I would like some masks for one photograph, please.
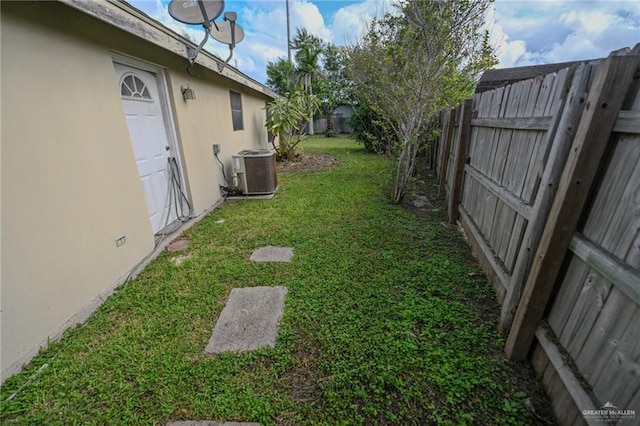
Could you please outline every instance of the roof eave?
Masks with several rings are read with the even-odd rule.
[[[189,40],[158,22],[129,4],[122,0],[103,0],[97,1],[75,0],[58,0],[58,1],[110,25],[143,39],[188,60],[187,46],[194,48],[198,47]],[[242,85],[265,95],[273,99],[280,97],[277,93],[231,66],[227,65],[219,72],[219,67],[224,61],[208,52],[202,50],[195,62],[204,67]]]

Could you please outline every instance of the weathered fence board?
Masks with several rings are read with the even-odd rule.
[[[509,355],[521,359],[525,358],[528,351],[522,348],[530,347],[537,324],[540,320],[552,290],[561,265],[600,164],[604,156],[617,115],[632,83],[639,56],[611,56],[599,65],[596,78],[587,99],[587,104],[591,108],[586,108],[581,118],[556,196],[537,251],[507,342],[506,350]]]
[[[528,220],[530,220],[533,211],[532,206],[526,203],[520,198],[516,196],[506,188],[498,184],[481,173],[476,169],[469,165],[465,165],[465,173],[474,179],[479,184],[501,200],[503,202],[510,208]]]
[[[628,402],[640,383],[638,376],[638,364],[637,353],[633,354],[636,345],[639,332],[637,325],[640,318],[640,309],[636,304],[614,288],[602,309],[594,326],[593,332],[589,334],[582,349],[575,359],[576,364],[588,382],[592,384],[595,396],[601,401],[616,401],[615,405]],[[633,385],[633,392],[628,392],[628,385]]]
[[[454,223],[458,218],[458,213],[457,206],[461,198],[463,182],[463,168],[466,160],[467,148],[470,136],[470,132],[469,123],[471,119],[471,100],[467,100],[462,104],[461,108],[459,124],[457,134],[457,139],[455,143],[454,161],[452,162],[453,170],[451,177],[450,197],[449,208],[449,222]]]
[[[635,268],[620,260],[611,253],[590,241],[580,234],[576,232],[570,244],[570,250],[579,258],[588,264],[608,281],[618,288],[624,294],[637,304],[640,304],[640,275]]]
[[[536,336],[538,341],[554,371],[566,388],[567,392],[578,407],[590,407],[593,403],[593,398],[576,377],[570,367],[563,358],[562,354],[548,336],[548,330],[543,327],[539,327],[536,331]],[[594,419],[586,422],[589,424],[600,424]],[[571,404],[564,404],[568,407]]]
[[[546,152],[551,139],[547,134],[547,129],[541,130],[539,125],[544,122],[551,126],[557,119],[554,115],[560,114],[563,94],[567,71],[524,82],[476,95],[473,101],[474,117],[471,121],[471,139],[465,173],[462,202],[458,208],[466,214],[465,220],[473,224],[472,238],[479,237],[474,243],[478,245],[480,252],[492,257],[486,261],[502,270],[495,271],[496,285],[499,292],[505,293],[513,270],[526,227],[534,212],[532,200],[537,192]],[[494,125],[516,119],[517,124],[500,128]],[[528,120],[537,124],[530,126],[522,125]]]
[[[574,305],[557,305],[571,313],[565,325],[561,335],[559,337],[560,341],[569,353],[574,356],[581,350],[588,335],[592,332],[592,328],[606,300],[609,295],[610,287],[601,275],[586,265],[581,266],[587,273],[587,279],[579,289],[577,298]]]
[[[608,160],[607,168],[599,184],[582,231],[573,236],[570,249],[575,255],[571,260],[571,264],[549,314],[550,324],[584,376],[593,387],[594,394],[599,401],[614,401],[618,406],[633,408],[631,400],[640,387],[640,307],[640,263],[635,253],[640,250],[638,246],[638,235],[640,231],[640,134],[611,135],[615,140],[615,146]],[[575,286],[576,277],[571,274],[571,267],[590,271],[582,286]],[[614,133],[618,131],[614,124]]]
[[[581,410],[598,408],[609,401],[621,408],[640,410],[640,48],[640,44],[631,51],[618,51],[598,63],[583,64],[548,75],[476,95],[473,100],[473,118],[454,131],[464,132],[469,127],[468,156],[464,165],[454,136],[450,142],[443,137],[441,144],[450,143],[457,159],[448,163],[449,167],[460,167],[464,180],[461,197],[449,201],[449,211],[459,202],[460,222],[481,265],[496,288],[498,298],[503,304],[501,322],[503,330],[508,333],[505,351],[510,358],[523,359],[528,355],[552,398],[560,424],[595,424],[595,419],[585,419]],[[447,170],[450,179],[457,173]]]
[[[576,426],[583,426],[587,424],[577,407],[563,380],[556,371],[555,367],[550,361],[545,351],[538,341],[532,355],[531,362],[540,379],[545,387],[550,397],[558,406],[563,406],[562,410],[555,413],[558,424]]]
[[[458,134],[460,130],[460,122],[461,106],[459,106],[453,110],[452,114],[453,118],[453,122],[451,134],[451,139],[448,143],[449,147],[448,161],[447,161],[445,181],[445,193],[447,198],[451,198],[451,187],[455,171],[453,166],[456,162],[456,154],[458,147],[459,138]]]
[[[440,142],[440,152],[438,166],[439,192],[438,192],[439,196],[444,195],[446,180],[448,174],[449,158],[451,150],[451,143],[453,134],[455,117],[455,109],[450,109],[445,111],[444,112],[442,118],[443,125]]]
[[[558,73],[557,78],[551,83],[549,76],[545,77],[544,89],[553,91],[558,97],[558,101],[554,104],[547,102],[542,113],[549,114],[553,110],[554,118],[547,133],[541,136],[542,140],[532,167],[534,172],[529,181],[530,193],[526,194],[534,206],[534,212],[526,228],[520,246],[512,248],[514,263],[510,286],[512,289],[504,303],[501,315],[501,327],[504,331],[509,328],[521,290],[532,262],[532,256],[536,249],[541,237],[543,228],[550,210],[555,188],[562,172],[577,123],[583,109],[582,95],[587,90],[590,67],[584,65],[575,70],[564,70]],[[571,76],[571,82],[566,80]]]
[[[515,159],[520,156],[523,149],[525,135],[533,132],[505,129],[501,134],[498,142],[499,150],[495,155],[497,165],[490,175],[493,180],[498,182],[509,190],[515,196],[519,198],[520,194],[514,189],[514,172],[517,174],[518,162],[523,159]],[[514,237],[513,225],[517,214],[506,205],[493,197],[493,203],[488,206],[485,211],[491,219],[490,220],[484,234],[503,263],[510,274],[512,270],[508,249],[511,240],[510,236]],[[508,108],[506,116],[516,119],[519,115],[523,115],[529,100],[529,95],[532,84],[525,82],[516,85],[515,97],[509,101],[510,108]],[[492,234],[499,238],[493,239]]]
[[[551,121],[551,117],[536,117],[532,116],[530,117],[520,117],[515,119],[505,118],[475,118],[471,120],[471,125],[479,127],[490,127],[503,129],[526,130],[547,130],[549,126],[549,122]]]
[[[614,126],[614,132],[630,133],[639,134],[640,132],[640,111],[620,111],[616,122]]]

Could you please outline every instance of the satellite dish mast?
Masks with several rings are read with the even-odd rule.
[[[230,54],[223,64],[217,66],[220,73],[228,63],[232,57],[235,45],[244,39],[244,32],[240,26],[236,23],[237,15],[235,12],[226,12],[224,15],[224,21],[219,23],[213,21],[222,14],[224,7],[224,0],[171,0],[168,6],[168,12],[175,19],[183,23],[193,25],[202,25],[205,30],[205,37],[195,51],[187,45],[188,57],[190,63],[189,68],[194,64],[196,58],[208,40],[209,34],[218,41],[229,45]]]
[[[238,42],[239,43],[243,40],[245,35],[243,29],[236,23],[237,17],[236,12],[225,12],[223,22],[217,23],[213,21],[213,28],[211,28],[210,32],[213,38],[221,43],[228,44],[230,53],[224,64],[218,65],[219,72],[221,72],[231,59],[233,55],[233,50]]]

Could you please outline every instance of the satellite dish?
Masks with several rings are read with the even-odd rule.
[[[221,15],[224,9],[224,0],[172,0],[168,6],[168,12],[173,18],[183,23],[194,25],[207,24]],[[204,15],[201,7],[204,8],[205,13]]]
[[[223,22],[217,23],[214,20],[221,15],[224,9],[224,0],[171,0],[168,6],[168,11],[171,16],[178,21],[187,24],[202,25],[205,30],[205,37],[195,50],[187,43],[187,52],[190,65],[187,68],[188,73],[190,68],[195,62],[196,58],[206,43],[210,35],[216,40],[229,46],[229,57],[221,64],[217,66],[221,73],[232,57],[235,46],[244,39],[244,31],[236,22],[238,13],[230,11],[225,13]]]
[[[234,26],[233,33],[235,35],[235,39],[232,39],[232,23],[229,21],[225,21],[221,22],[217,22],[212,25],[210,32],[212,37],[219,42],[225,44],[234,45],[240,43],[244,38],[245,34],[243,29],[239,25],[234,23],[233,28]]]

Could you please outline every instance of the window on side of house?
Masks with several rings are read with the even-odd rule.
[[[233,131],[244,130],[243,120],[242,101],[241,94],[236,92],[230,91],[230,98],[231,110],[233,127]]]

